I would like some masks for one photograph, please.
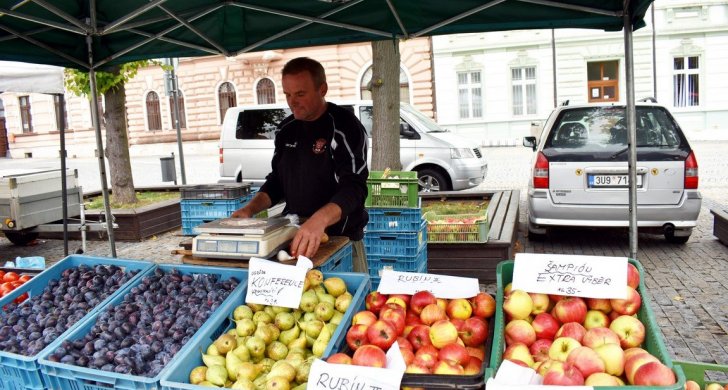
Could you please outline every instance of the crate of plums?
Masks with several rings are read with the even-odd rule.
[[[73,255],[63,259],[2,297],[0,301],[0,355],[0,389],[7,390],[48,388],[42,377],[38,360],[42,354],[55,350],[60,344],[62,338],[69,334],[85,318],[99,311],[115,297],[128,291],[133,283],[145,272],[153,268],[154,264],[149,262]]]
[[[200,336],[191,341],[190,353],[174,363],[161,380],[163,390],[198,389],[205,387],[226,387],[238,389],[257,388],[286,389],[306,386],[311,365],[316,358],[325,358],[333,354],[345,341],[345,335],[354,313],[354,309],[361,306],[371,287],[368,275],[358,273],[322,272],[318,270],[309,270],[304,283],[304,291],[297,309],[246,303],[244,294],[235,294],[235,307],[222,318],[208,323]]]
[[[57,390],[74,389],[158,389],[160,378],[176,359],[199,352],[190,349],[196,333],[203,328],[206,321],[222,321],[234,307],[234,297],[246,289],[248,271],[244,269],[185,265],[160,264],[144,273],[129,290],[115,297],[106,307],[87,318],[62,339],[55,349],[45,351],[39,359],[42,374],[48,388]]]

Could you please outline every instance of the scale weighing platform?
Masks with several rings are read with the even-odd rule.
[[[286,248],[297,232],[298,228],[292,225],[288,218],[275,217],[262,219],[256,218],[226,218],[202,224],[195,228],[200,234],[194,237],[192,245],[192,255],[198,257],[232,259],[248,259],[252,257],[267,258],[276,253],[280,250]]]

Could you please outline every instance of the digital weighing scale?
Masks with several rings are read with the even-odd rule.
[[[297,232],[298,227],[291,226],[291,222],[287,217],[261,218],[226,218],[202,224],[195,228],[200,234],[193,238],[192,255],[198,257],[232,259],[248,259],[252,257],[267,258],[276,253],[280,250],[286,248]]]

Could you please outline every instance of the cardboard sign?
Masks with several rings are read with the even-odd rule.
[[[627,297],[627,270],[628,258],[621,257],[545,254],[520,253],[516,254],[513,273],[512,288],[529,292],[594,298],[623,299]]]
[[[343,364],[331,364],[319,359],[315,360],[311,366],[307,385],[307,389],[316,390],[346,389],[369,390],[399,390],[406,365],[396,341],[390,348],[386,355],[387,359],[386,368],[367,367]]]
[[[382,276],[377,291],[383,294],[407,294],[411,295],[419,291],[425,290],[431,292],[435,297],[447,299],[468,298],[475,296],[479,293],[479,284],[477,278],[470,278],[424,273],[415,273],[394,271],[386,269],[382,271]]]
[[[286,307],[295,309],[299,307],[301,298],[303,291],[304,281],[308,268],[291,265],[286,265],[259,258],[251,258],[249,262],[249,272],[246,302]]]
[[[593,387],[585,386],[561,386],[549,385],[545,388],[542,384],[542,377],[536,373],[533,369],[520,366],[505,359],[501,364],[494,378],[489,378],[486,382],[486,388],[489,390],[557,390],[561,389],[566,390],[593,390]]]

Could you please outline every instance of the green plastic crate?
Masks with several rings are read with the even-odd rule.
[[[728,365],[722,365],[706,363],[683,361],[674,360],[673,364],[682,368],[683,371],[687,380],[693,380],[703,389],[706,384],[715,383],[719,383],[724,386],[728,383],[728,382],[706,379],[706,372],[719,372],[728,373]]]
[[[392,171],[388,172],[387,177],[383,178],[384,171],[370,171],[369,177],[367,181],[368,193],[365,203],[365,207],[388,208],[419,208],[417,172],[411,171]]]
[[[674,365],[664,343],[662,335],[650,306],[650,300],[644,282],[645,271],[637,260],[629,259],[630,263],[636,266],[641,276],[638,291],[642,298],[642,304],[637,316],[645,326],[646,336],[642,347],[674,371],[677,381],[674,385],[666,386],[637,386],[629,385],[629,389],[642,390],[683,390],[686,379],[681,366]],[[513,259],[499,262],[496,272],[497,286],[496,298],[495,329],[489,367],[492,367],[491,375],[495,377],[495,373],[500,365],[505,347],[504,331],[505,323],[505,318],[503,314],[504,288],[507,284],[512,282],[514,263]],[[618,390],[622,387],[600,386],[596,388]]]
[[[433,211],[425,213],[424,217],[427,221],[428,242],[433,243],[486,243],[488,234],[487,211],[477,214],[438,214]],[[447,222],[448,219],[461,220],[465,218],[475,219],[474,221],[465,223]]]

